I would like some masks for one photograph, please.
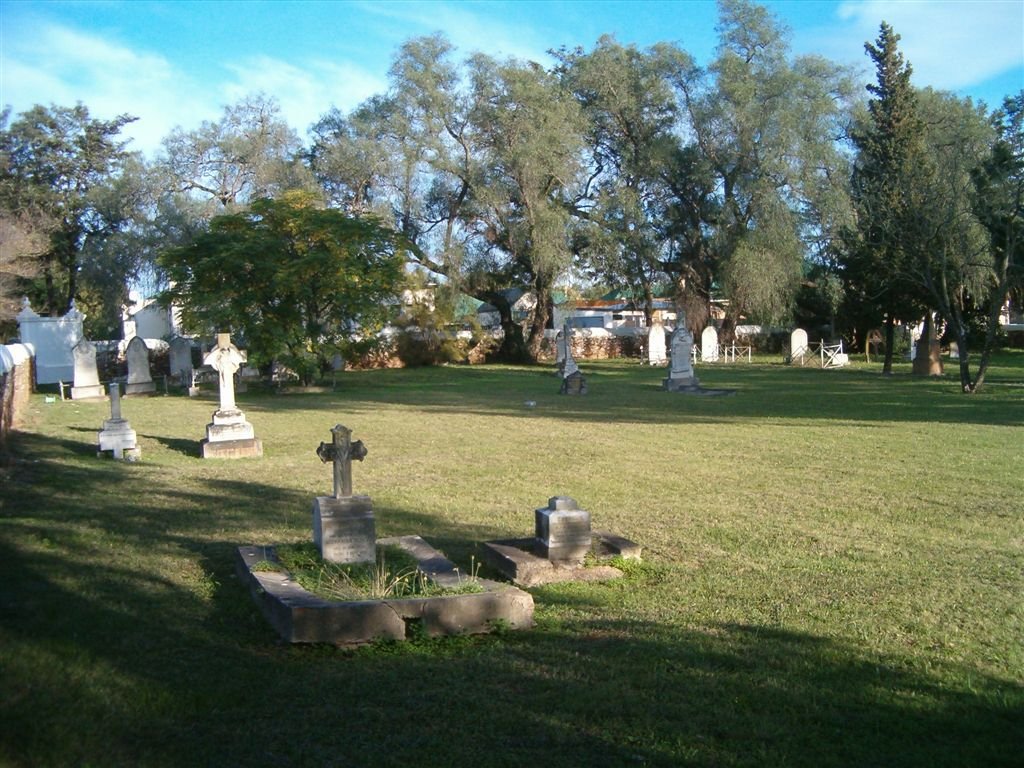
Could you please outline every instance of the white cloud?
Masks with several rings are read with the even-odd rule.
[[[3,103],[11,105],[15,114],[29,109],[36,104],[70,106],[80,101],[88,107],[92,116],[106,120],[126,112],[137,117],[137,121],[125,127],[123,134],[134,139],[130,147],[152,155],[173,126],[216,115],[217,106],[204,100],[201,93],[164,56],[142,52],[58,25],[41,25],[28,35],[7,35],[0,63]]]
[[[255,56],[227,66],[234,78],[222,85],[221,94],[225,103],[233,103],[249,94],[261,92],[276,99],[287,122],[303,137],[310,125],[316,121],[333,105],[344,111],[348,111],[369,97],[386,89],[386,81],[354,65],[319,61],[308,62],[299,66],[266,56]]]
[[[849,1],[839,5],[838,16],[849,27],[843,31],[843,36],[854,36],[860,53],[864,41],[874,41],[877,37],[880,23],[884,20],[901,36],[899,47],[905,58],[913,66],[915,85],[954,90],[965,88],[1024,65],[1024,4],[1017,0],[927,0],[899,2],[888,0]]]

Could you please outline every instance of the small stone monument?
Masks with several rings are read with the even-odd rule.
[[[699,389],[699,382],[693,371],[692,362],[692,354],[693,338],[685,323],[685,316],[680,312],[677,327],[671,338],[671,365],[669,377],[663,380],[663,388],[668,391],[691,391]]]
[[[234,395],[234,374],[246,358],[245,353],[239,350],[231,343],[229,334],[217,334],[217,345],[204,357],[204,363],[218,372],[220,403],[220,408],[212,414],[212,423],[207,425],[207,437],[202,443],[202,458],[237,458],[263,455],[262,442],[255,437],[252,425],[247,422],[244,413],[236,407]]]
[[[194,370],[192,358],[192,346],[190,340],[181,336],[177,336],[171,340],[169,347],[170,375],[177,380],[181,386],[189,387],[193,386],[193,376]]]
[[[370,496],[352,494],[351,460],[362,461],[368,453],[362,441],[351,441],[351,430],[339,424],[331,429],[332,443],[320,443],[317,453],[323,463],[333,462],[334,496],[319,496],[315,498],[312,509],[313,540],[323,559],[335,563],[375,562],[376,555],[375,521]]]
[[[801,361],[809,354],[807,332],[803,329],[797,328],[791,331],[789,363]]]
[[[664,326],[660,322],[656,322],[650,326],[648,333],[648,364],[653,365],[661,366],[667,362],[666,337]]]
[[[564,346],[565,356],[561,368],[561,381],[560,394],[579,395],[584,395],[588,392],[586,382],[572,355],[571,330],[567,322],[564,327]]]
[[[627,559],[640,559],[641,547],[633,542],[608,532],[592,531],[590,513],[580,509],[575,499],[565,496],[550,497],[547,505],[534,511],[534,536],[530,538],[507,539],[484,542],[482,552],[484,560],[519,586],[529,586],[564,581],[593,581],[622,577],[622,571],[604,562],[616,557]],[[592,555],[595,562],[584,562],[588,555]]]
[[[131,395],[154,393],[156,388],[152,378],[150,370],[149,351],[142,337],[135,336],[129,341],[125,351],[128,370],[128,376],[125,391],[126,396]]]
[[[592,542],[590,513],[579,509],[576,501],[569,497],[557,496],[549,498],[547,507],[535,509],[535,535],[538,553],[552,562],[566,564],[581,564],[586,554],[590,551]]]
[[[717,329],[713,326],[708,326],[702,331],[700,353],[702,362],[717,362],[719,358],[718,336]]]
[[[129,422],[122,417],[120,402],[120,385],[116,382],[109,384],[111,411],[111,417],[103,422],[102,429],[98,434],[98,448],[97,455],[101,456],[104,451],[112,451],[114,459],[137,460],[141,455],[141,450],[137,445],[136,433],[130,426]]]
[[[96,358],[97,354],[95,345],[90,341],[83,338],[72,349],[74,361],[74,383],[71,389],[72,400],[104,398],[103,386],[99,382]]]

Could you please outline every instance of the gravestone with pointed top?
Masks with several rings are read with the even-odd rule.
[[[316,496],[312,509],[313,540],[323,559],[335,563],[375,562],[376,554],[375,520],[370,496],[352,494],[352,460],[362,461],[368,453],[362,441],[352,441],[350,429],[340,424],[331,429],[332,439],[330,443],[322,442],[316,452],[323,463],[331,462],[333,471],[333,496]]]
[[[263,455],[262,442],[255,437],[252,425],[248,423],[243,412],[236,407],[234,392],[234,374],[246,358],[245,353],[239,350],[231,343],[229,334],[218,334],[216,346],[204,357],[204,363],[218,372],[220,407],[213,414],[211,423],[207,425],[207,436],[202,445],[203,458],[240,458]]]
[[[573,357],[572,350],[572,334],[570,326],[566,323],[563,330],[564,338],[564,359],[560,370],[561,380],[560,394],[579,395],[585,395],[587,391],[586,381]]]
[[[73,347],[72,352],[74,359],[74,383],[71,389],[72,400],[104,398],[104,393],[103,387],[99,380],[96,360],[97,352],[95,345],[90,341],[83,338]]]
[[[103,422],[102,429],[98,435],[98,447],[97,456],[106,451],[111,451],[115,459],[137,460],[141,455],[141,450],[137,444],[136,432],[130,426],[129,422],[122,417],[120,398],[120,385],[116,382],[109,384],[111,411],[111,417]]]
[[[136,335],[128,343],[125,351],[128,373],[125,396],[154,393],[156,388],[151,375],[150,367],[149,350],[143,339]]]

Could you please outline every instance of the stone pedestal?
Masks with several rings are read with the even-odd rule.
[[[700,389],[699,381],[695,375],[691,374],[682,376],[671,376],[663,380],[663,388],[668,391],[695,391]]]
[[[581,563],[591,547],[591,528],[590,513],[579,509],[575,500],[569,497],[550,497],[547,507],[535,509],[535,532],[538,553],[553,562],[564,563]]]
[[[100,399],[105,397],[104,389],[102,384],[94,384],[96,385],[76,386],[71,386],[71,396],[72,400],[92,399]]]
[[[375,521],[370,497],[359,495],[339,498],[328,496],[319,496],[314,499],[312,515],[313,540],[322,558],[330,562],[343,563],[375,562],[376,555]]]
[[[111,418],[103,422],[102,429],[98,434],[98,447],[97,456],[106,451],[112,451],[114,459],[136,460],[141,456],[141,451],[138,447],[136,433],[130,426],[129,422],[121,416],[120,403],[120,392],[118,383],[111,383],[110,388]]]
[[[262,441],[255,438],[252,425],[247,422],[242,411],[234,409],[232,410],[219,410],[214,412],[211,423],[207,425],[206,438],[202,443],[202,458],[237,458],[263,455]]]

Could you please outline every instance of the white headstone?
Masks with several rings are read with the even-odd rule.
[[[708,326],[703,330],[701,338],[701,362],[713,362],[718,360],[719,353],[718,346],[718,336],[716,328],[712,326]]]
[[[22,308],[16,318],[19,325],[19,335],[22,343],[32,345],[36,351],[35,360],[36,384],[48,384],[73,381],[74,373],[74,360],[72,350],[83,337],[83,327],[84,315],[77,310],[72,300],[70,311],[63,318],[41,317],[33,311],[26,296],[22,302]]]
[[[75,345],[72,351],[74,359],[74,375],[71,396],[73,400],[104,397],[104,392],[99,380],[96,360],[97,354],[95,345],[87,339],[83,339]]]
[[[691,390],[699,388],[699,382],[694,374],[692,363],[692,356],[693,338],[685,323],[685,316],[680,313],[677,327],[671,338],[670,372],[669,377],[663,380],[663,387],[668,391]]]
[[[142,337],[135,336],[128,343],[125,354],[128,370],[127,384],[125,390],[125,395],[143,394],[155,391],[155,386],[150,372],[149,351]]]
[[[667,361],[666,337],[664,326],[659,323],[656,323],[649,327],[648,336],[648,361],[650,365],[664,365]]]
[[[808,353],[808,341],[807,332],[800,328],[796,328],[791,332],[790,349],[790,357],[792,361],[803,357]]]
[[[114,458],[134,460],[140,458],[141,452],[138,446],[136,432],[132,430],[128,421],[122,418],[120,404],[120,389],[118,383],[112,382],[110,388],[111,418],[104,421],[103,428],[98,435],[98,454],[107,451],[112,451]]]
[[[229,334],[217,334],[217,345],[204,357],[204,364],[210,366],[218,372],[219,383],[220,405],[219,411],[228,412],[237,410],[234,393],[234,374],[246,360],[246,355],[231,343]]]

